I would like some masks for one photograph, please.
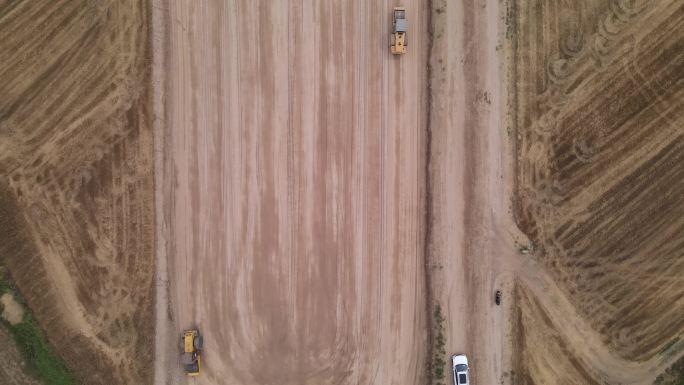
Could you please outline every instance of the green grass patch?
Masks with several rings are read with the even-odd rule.
[[[2,323],[12,336],[27,364],[27,372],[37,379],[48,385],[78,385],[78,382],[68,370],[62,359],[54,352],[40,328],[28,310],[28,308],[16,289],[12,285],[10,281],[0,271],[0,295],[7,293],[12,294],[17,302],[24,306],[23,322],[13,325],[2,319]]]
[[[656,378],[654,385],[684,385],[684,356],[677,360],[674,364],[663,373]]]

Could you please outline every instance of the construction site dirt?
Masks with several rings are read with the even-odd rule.
[[[392,4],[387,1],[358,1],[338,2],[278,1],[177,2],[169,4],[166,104],[164,155],[163,185],[165,245],[169,263],[169,294],[175,331],[198,325],[204,335],[203,374],[192,381],[199,384],[306,384],[421,383],[425,381],[427,338],[424,262],[424,208],[427,99],[428,10],[420,1],[403,2],[410,25],[407,54],[391,56],[389,46]],[[176,337],[170,338],[166,349],[176,353]],[[173,373],[181,373],[175,357],[170,359]]]
[[[169,27],[164,67],[168,74],[160,104],[165,109],[162,166],[158,170],[161,229],[161,260],[168,261],[170,315],[157,317],[169,338],[158,340],[158,351],[173,351],[164,360],[158,355],[157,384],[183,383],[174,348],[176,331],[197,325],[206,336],[206,374],[192,381],[203,384],[307,384],[381,384],[450,383],[448,355],[463,352],[471,358],[473,384],[564,383],[649,383],[681,354],[635,360],[609,342],[544,258],[548,253],[525,218],[521,177],[525,164],[518,113],[521,99],[516,60],[526,60],[515,41],[527,41],[517,27],[526,25],[524,2],[435,1],[429,4],[405,2],[409,22],[408,53],[395,58],[388,50],[392,2],[309,3],[302,0],[267,4],[248,2],[175,4],[161,12]],[[501,290],[504,301],[500,308],[493,302],[495,290]],[[514,213],[530,238],[517,230]],[[557,359],[546,370],[543,357]],[[437,325],[432,314],[439,308],[441,321]],[[562,62],[547,68],[564,70]]]
[[[473,356],[475,383],[492,383],[503,376],[510,306],[496,313],[493,303],[493,287],[500,284],[512,298],[512,273],[502,261],[514,253],[517,234],[510,215],[506,153],[501,92],[500,9],[495,5],[405,2],[409,26],[407,54],[392,56],[388,46],[393,2],[310,3],[305,1],[262,3],[235,1],[226,3],[175,4],[161,12],[169,27],[164,63],[167,84],[159,100],[166,116],[159,128],[163,161],[157,172],[159,199],[161,261],[168,260],[170,316],[158,312],[158,330],[167,330],[168,339],[158,338],[158,361],[156,384],[184,383],[178,363],[175,333],[183,328],[199,326],[205,335],[205,374],[191,381],[203,384],[414,384],[446,381],[447,366],[434,376],[432,313],[437,306],[444,308],[446,349]]]

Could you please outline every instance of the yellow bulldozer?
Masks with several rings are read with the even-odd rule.
[[[203,346],[203,339],[198,329],[193,329],[189,330],[185,330],[181,336],[180,346],[181,350],[181,359],[186,375],[191,376],[199,376],[201,369],[201,353]]]
[[[406,53],[407,41],[407,31],[408,23],[406,17],[406,9],[403,7],[395,7],[393,10],[393,30],[390,36],[390,45],[391,53],[397,55]]]

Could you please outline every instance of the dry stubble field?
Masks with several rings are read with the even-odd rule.
[[[632,361],[650,360],[666,351],[672,340],[684,332],[684,117],[684,6],[681,1],[616,1],[538,2],[521,0],[510,2],[507,22],[512,51],[512,74],[511,109],[517,156],[516,183],[517,200],[516,215],[521,227],[536,243],[538,260],[545,266],[569,299],[615,354]],[[555,375],[574,383],[600,382],[588,373],[588,363],[576,359],[561,339],[548,337],[557,336],[535,299],[521,287],[518,321],[522,323],[518,337],[522,349],[519,370],[525,383],[542,383],[548,374],[541,366],[556,366]],[[545,335],[540,325],[551,327]]]
[[[86,384],[120,384],[149,383],[151,379],[153,327],[153,234],[154,230],[151,115],[148,106],[149,63],[148,20],[150,11],[143,1],[108,2],[43,0],[39,1],[0,1],[0,196],[0,258],[52,342],[78,377]]]

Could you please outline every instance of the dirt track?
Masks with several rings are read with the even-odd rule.
[[[506,345],[508,310],[504,307],[496,307],[493,302],[494,291],[498,288],[504,290],[504,298],[510,297],[512,270],[506,265],[515,249],[516,229],[510,219],[508,200],[510,159],[506,158],[504,117],[502,110],[503,99],[500,60],[497,44],[499,40],[499,9],[495,1],[484,5],[474,1],[455,2],[435,0],[433,17],[434,33],[433,50],[431,54],[432,80],[430,185],[432,222],[429,237],[429,259],[434,304],[444,308],[445,320],[446,356],[456,353],[467,353],[472,365],[471,377],[474,384],[499,384],[509,366]],[[443,369],[447,375],[446,383],[451,383],[449,360]]]
[[[312,3],[294,0],[287,2],[232,1],[224,3],[180,2],[169,10],[168,102],[165,177],[167,251],[170,263],[170,295],[176,330],[197,325],[205,335],[205,373],[196,384],[297,384],[422,383],[425,373],[427,346],[423,243],[426,101],[427,10],[417,1],[405,1],[411,25],[409,53],[400,58],[390,56],[388,45],[391,2]],[[168,350],[177,351],[174,337]]]

